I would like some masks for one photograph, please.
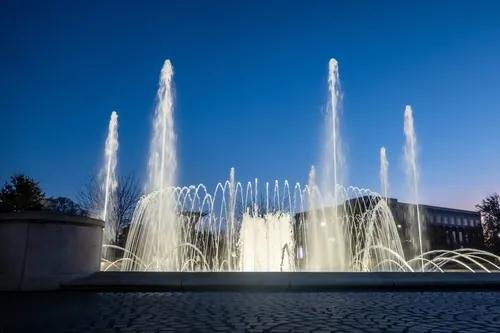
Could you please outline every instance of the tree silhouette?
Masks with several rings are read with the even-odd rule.
[[[493,251],[497,253],[500,249],[500,195],[497,193],[493,193],[484,198],[480,204],[476,205],[477,211],[481,213],[483,221],[483,228],[485,241],[485,245]]]
[[[133,174],[119,177],[118,183],[114,197],[114,202],[107,217],[107,223],[110,223],[113,230],[113,244],[117,244],[122,230],[126,226],[131,222],[133,213],[141,195],[141,190],[137,181]],[[105,194],[101,186],[101,181],[94,175],[90,175],[84,185],[77,194],[77,200],[79,205],[86,215],[93,218],[103,218],[100,215],[103,209],[105,198]]]
[[[72,200],[66,197],[53,197],[46,200],[50,203],[46,209],[52,211],[60,212],[69,215],[86,215],[86,212],[83,211],[78,204],[77,204]]]
[[[14,174],[4,185],[0,191],[0,212],[16,212],[25,211],[42,210],[44,203],[44,193],[40,187],[38,182],[23,174]]]

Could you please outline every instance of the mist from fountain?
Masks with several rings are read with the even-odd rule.
[[[240,271],[295,271],[294,247],[292,217],[289,213],[267,213],[263,215],[259,215],[256,208],[253,214],[247,213],[243,215],[241,228],[240,241]]]
[[[411,107],[407,104],[404,114],[404,126],[405,144],[404,149],[405,165],[405,169],[411,201],[415,204],[409,207],[409,221],[413,222],[410,227],[412,242],[415,253],[419,253],[421,256],[425,251],[423,237],[424,229],[422,225],[420,208],[419,187],[419,175],[417,163],[417,139],[414,126],[413,112]],[[422,262],[422,270],[423,268],[423,260]]]
[[[105,144],[104,164],[100,173],[99,174],[101,186],[101,190],[103,194],[104,200],[103,206],[99,216],[105,223],[103,238],[103,243],[109,244],[113,242],[116,234],[116,228],[115,217],[113,213],[116,204],[115,200],[118,183],[116,175],[118,143],[118,117],[117,112],[113,111],[110,118],[108,129],[108,133]]]

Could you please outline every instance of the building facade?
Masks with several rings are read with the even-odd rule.
[[[402,202],[390,197],[387,202],[391,214],[397,227],[400,240],[407,259],[420,254],[419,225],[422,236],[422,244],[423,252],[438,250],[453,250],[463,248],[485,249],[482,224],[480,213],[472,211],[426,205],[418,205],[418,211],[416,205]],[[340,213],[350,215],[361,214],[374,208],[381,198],[370,196],[366,196],[349,200],[336,208]],[[311,212],[303,212],[295,215],[295,241],[299,248],[304,247],[304,234],[306,233],[308,216],[311,216]],[[327,214],[335,208],[322,209],[322,214]],[[352,242],[361,241],[358,239]],[[356,227],[364,227],[360,225]]]
[[[408,247],[407,251],[411,252],[410,248],[415,248],[407,243],[417,242],[418,228],[418,221],[419,219],[423,238],[423,247],[424,251],[441,250],[453,250],[461,248],[467,248],[484,249],[484,239],[480,212],[450,208],[427,205],[419,205],[417,214],[417,205],[401,202],[396,199],[392,198],[388,200],[388,205],[391,211],[395,221],[401,229],[401,242]]]

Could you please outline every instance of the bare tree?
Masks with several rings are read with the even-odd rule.
[[[114,203],[111,207],[111,211],[107,215],[107,223],[111,223],[111,228],[114,234],[111,241],[115,244],[118,242],[122,229],[128,225],[131,221],[133,213],[141,195],[140,185],[132,173],[128,175],[119,177],[118,183],[114,197]],[[103,209],[105,198],[105,194],[102,189],[102,185],[98,177],[94,175],[90,175],[84,185],[77,194],[77,200],[80,206],[87,216],[97,218],[102,218],[101,214]]]
[[[67,197],[53,197],[46,199],[46,210],[58,212],[70,215],[85,215],[80,206]]]

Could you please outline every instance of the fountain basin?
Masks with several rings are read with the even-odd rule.
[[[465,272],[429,273],[394,273],[390,272],[370,273],[335,272],[99,272],[86,277],[62,283],[61,288],[67,290],[118,291],[129,291],[133,292],[150,291],[190,292],[197,291],[269,291],[284,292],[317,291],[407,290],[437,291],[452,290],[500,290],[500,273],[471,273]]]
[[[70,216],[54,212],[34,211],[28,212],[0,214],[0,290],[4,291],[15,290],[52,290],[59,289],[61,281],[86,276],[99,271],[104,223],[103,221],[80,216]]]

